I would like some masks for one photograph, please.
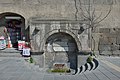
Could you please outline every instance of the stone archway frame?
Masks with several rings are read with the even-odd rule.
[[[9,13],[18,15],[22,17],[24,19],[25,29],[27,28],[29,23],[28,24],[28,19],[25,14],[26,13],[24,13],[17,11],[13,11],[15,10],[11,11],[7,10],[8,11],[4,11],[0,13],[0,15],[3,14],[8,14],[6,13],[10,14]]]
[[[0,13],[0,15],[6,16],[4,15],[8,14],[17,15],[21,17],[24,21],[24,22],[25,27],[24,25],[25,29],[27,25],[28,26],[26,19],[27,20],[24,16],[22,16],[24,15],[17,12],[13,12],[9,11],[11,12],[4,12]]]
[[[13,14],[21,16],[25,21],[25,17],[23,16],[24,15],[16,12],[3,12],[1,13],[0,14],[0,15],[5,14]]]
[[[16,12],[11,11],[13,12],[9,11],[6,11],[8,12],[2,12],[0,13],[1,19],[5,17],[6,16],[10,16],[11,17],[15,16],[16,17],[20,17],[23,23],[21,27],[22,30],[25,30],[26,26],[26,21],[27,23],[25,16],[24,18],[23,14]]]
[[[77,48],[79,52],[82,48],[81,49],[81,44],[77,36],[71,31],[67,29],[55,29],[51,31],[49,31],[49,32],[45,34],[44,38],[41,43],[41,49],[42,47],[41,51],[44,51],[45,49],[45,44],[47,40],[49,37],[50,36],[56,33],[62,32],[68,34],[75,40],[77,47]]]

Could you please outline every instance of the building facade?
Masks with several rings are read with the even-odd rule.
[[[39,56],[39,63],[44,63],[39,65],[42,65],[40,66],[50,67],[50,65],[49,61],[54,62],[52,61],[68,63],[69,62],[71,63],[70,67],[74,69],[78,66],[79,60],[78,60],[80,56],[79,55],[81,51],[86,51],[88,52],[92,50],[93,51],[98,54],[111,55],[115,54],[118,55],[120,48],[120,39],[119,35],[120,31],[120,19],[119,15],[120,11],[120,4],[119,0],[91,0],[90,4],[92,4],[93,10],[98,18],[104,18],[106,14],[110,11],[109,15],[102,21],[96,29],[92,33],[90,28],[83,30],[83,29],[88,27],[87,22],[88,24],[88,21],[84,19],[84,16],[81,10],[81,5],[82,3],[83,7],[89,4],[89,0],[81,0],[81,4],[78,0],[0,0],[0,27],[9,29],[8,34],[9,32],[12,42],[15,48],[17,44],[17,40],[26,40],[26,41],[31,43],[32,50],[30,50],[34,53],[38,53],[42,56]],[[110,9],[110,7],[111,2],[112,3],[112,7]],[[93,37],[93,41],[92,39],[90,35],[94,36]],[[26,37],[25,39],[22,37]],[[62,58],[64,59],[59,59]]]

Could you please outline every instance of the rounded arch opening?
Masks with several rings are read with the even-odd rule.
[[[63,33],[67,34],[73,38],[77,46],[78,52],[81,51],[82,47],[81,48],[81,43],[76,35],[71,31],[66,29],[62,30],[63,29],[58,30],[60,29],[56,29],[51,31],[50,31],[44,35],[44,37],[42,41],[41,42],[40,51],[44,52],[46,49],[46,44],[44,43],[46,43],[48,38],[52,35],[58,33]]]
[[[60,33],[55,33],[51,35],[46,39],[46,44],[45,42],[46,46],[46,51],[51,52],[74,52],[78,51],[78,48],[75,40],[72,36],[68,34],[63,32],[58,32]]]
[[[0,23],[1,21],[0,26],[0,33],[1,31],[0,36],[4,36],[7,43],[8,45],[8,39],[11,43],[10,49],[12,46],[14,48],[18,48],[18,42],[19,40],[23,40],[23,37],[25,37],[25,18],[19,14],[10,12],[4,12],[6,13],[1,13],[0,16]]]
[[[45,62],[47,66],[52,67],[56,64],[64,64],[67,68],[76,70],[77,68],[77,53],[78,49],[77,44],[75,40],[71,35],[64,32],[58,32],[56,33],[55,33],[49,36],[46,40],[45,47],[45,51],[46,49],[45,54],[46,62]],[[53,65],[50,65],[51,64]]]

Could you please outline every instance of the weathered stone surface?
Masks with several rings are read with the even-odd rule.
[[[83,35],[79,37],[80,39],[82,50],[87,51],[85,50],[89,50],[88,39],[88,35],[87,34],[83,34]]]
[[[33,60],[35,61],[35,65],[39,65],[40,68],[43,68],[44,66],[44,55],[32,55]]]
[[[112,33],[103,33],[103,37],[106,37],[113,38],[117,37],[118,33],[114,32]]]
[[[102,51],[111,51],[111,45],[99,45],[99,50]]]
[[[108,45],[109,44],[110,46],[111,43],[108,38],[100,38],[99,41],[100,45]]]
[[[109,56],[113,54],[113,52],[111,51],[101,51],[103,52],[99,54]]]
[[[119,30],[116,28],[111,28],[110,31],[110,33],[115,33]]]
[[[110,29],[110,33],[101,33],[101,35],[99,41],[99,49],[101,52],[104,51],[114,51],[119,50],[120,39],[119,35],[119,31],[120,29],[118,28],[108,28]],[[113,52],[113,54],[114,54],[114,53]]]
[[[93,43],[91,44],[95,46],[93,47],[95,51],[98,51],[99,42],[100,38],[99,40],[100,36],[100,34],[98,33],[92,33],[93,39]]]
[[[87,59],[89,56],[90,55],[78,55],[78,67],[80,67],[86,63]]]
[[[6,3],[11,4],[9,3],[14,3],[14,0],[9,0],[3,1],[5,0],[0,0],[0,3]]]
[[[118,56],[120,56],[120,50],[115,50],[114,52],[113,50],[113,55]]]
[[[112,45],[99,45],[99,50],[100,52],[107,51],[114,51],[119,50],[119,46],[114,44]]]
[[[100,28],[99,31],[101,33],[110,33],[110,29],[108,28]]]
[[[120,43],[120,37],[117,37],[116,43],[119,45]]]
[[[68,68],[75,69],[77,68],[77,58],[76,53],[73,53],[69,52],[71,53],[67,52],[59,52],[47,53],[46,51],[45,56],[45,67],[48,68],[53,68],[53,65],[56,64],[63,64],[67,65]]]
[[[112,43],[111,48],[112,51],[119,50],[119,45],[113,44]]]
[[[74,42],[74,38],[76,43],[74,44],[77,44],[78,50],[82,49],[81,48],[81,46],[78,36],[77,38],[78,33],[76,33],[76,30],[71,30],[75,27],[73,26],[69,26],[74,23],[75,24],[76,22],[77,26],[76,24],[77,27],[79,23],[83,22],[81,21],[82,22],[76,21],[66,21],[68,20],[63,21],[57,20],[58,21],[51,20],[53,21],[47,20],[43,21],[42,20],[38,21],[36,22],[38,23],[34,23],[31,25],[31,29],[30,33],[31,32],[31,36],[33,37],[31,41],[33,42],[31,43],[35,51],[36,49],[40,51],[46,48],[44,46],[48,38],[49,38],[48,42],[49,41],[51,40],[52,42],[50,43],[54,42],[52,40],[56,39],[60,37],[64,37],[65,39],[68,38],[68,40],[71,40],[66,42],[71,43],[72,37]],[[32,35],[32,33],[33,33],[35,29],[32,27],[35,27],[40,30],[34,35]],[[57,35],[55,36],[52,34],[57,34],[60,33],[57,37]],[[86,44],[84,45],[87,45],[87,39],[84,40],[86,40],[85,42]],[[88,34],[89,33],[84,34],[87,36]],[[68,44],[66,44],[69,46],[72,46]],[[64,35],[65,36],[60,36],[60,35]],[[53,36],[50,38],[48,37]],[[64,25],[64,29],[63,27]],[[62,47],[62,44],[61,45]]]
[[[105,38],[101,38],[99,39],[100,43],[100,44],[104,45],[104,44],[108,45],[109,44],[116,43],[116,38],[112,37],[114,38],[107,37],[103,37]]]
[[[117,34],[119,34],[120,32],[120,28],[115,28]]]

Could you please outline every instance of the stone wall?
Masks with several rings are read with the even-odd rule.
[[[119,55],[119,50],[120,50],[120,38],[119,38],[120,37],[119,34],[120,33],[120,28],[101,28],[99,29],[99,33],[96,33],[98,36],[93,36],[96,37],[95,40],[97,40],[96,42],[96,44],[98,43],[98,46],[96,45],[96,50],[99,50],[100,54],[104,54],[104,55],[116,55],[116,54]],[[98,41],[97,39],[99,39]],[[97,48],[98,48],[98,49]],[[117,51],[117,52],[116,52]]]
[[[41,51],[45,50],[45,44],[47,40],[48,37],[55,33],[59,33],[62,32],[70,35],[75,41],[77,45],[77,47],[79,51],[84,50],[88,50],[88,47],[89,49],[87,42],[88,44],[88,36],[87,38],[88,32],[86,32],[86,31],[80,34],[78,34],[78,32],[80,29],[80,23],[86,23],[82,21],[75,21],[71,20],[73,21],[67,20],[39,20],[37,21],[31,21],[30,30],[31,42],[33,47],[33,51]]]
[[[79,0],[76,0],[76,4],[75,5],[75,0],[59,0],[27,0],[0,0],[0,11],[1,15],[3,13],[9,12],[18,14],[22,16],[25,20],[26,28],[29,24],[31,27],[30,35],[31,34],[36,26],[38,26],[37,28],[41,26],[41,31],[37,33],[39,34],[33,36],[39,38],[34,42],[33,40],[33,44],[39,44],[34,47],[34,48],[38,50],[39,50],[40,47],[37,46],[42,44],[40,39],[43,38],[44,35],[40,35],[48,32],[49,32],[49,29],[53,30],[54,29],[67,29],[74,33],[79,40],[76,39],[76,42],[80,42],[83,44],[81,41],[84,41],[84,37],[85,38],[89,37],[86,35],[80,35],[75,33],[78,33],[76,29],[80,29],[79,28],[78,25],[79,24],[75,22],[75,24],[70,24],[70,25],[67,22],[64,24],[58,21],[55,22],[55,20],[74,20],[72,21],[76,20],[75,16],[77,16],[77,19],[78,21],[83,19],[83,17],[80,8],[79,10],[80,5],[79,4]],[[103,33],[105,33],[105,35],[109,35],[110,36],[114,35],[114,33],[111,33],[111,29],[115,28],[119,28],[120,24],[120,19],[119,15],[120,11],[120,1],[118,0],[113,0],[113,2],[112,9],[109,15],[104,21],[100,23],[99,28],[106,28],[100,30],[100,34]],[[101,13],[102,11],[102,16],[100,17],[104,17],[105,15],[108,11],[110,6],[109,5],[112,1],[112,0],[106,1],[108,0],[91,0],[92,6],[95,7],[96,16],[99,16]],[[100,38],[101,39],[99,40],[104,42],[100,42],[101,47],[103,45],[105,45],[102,43],[106,43],[106,47],[107,46],[110,46],[111,43],[116,41],[117,45],[119,44],[119,36],[115,37],[117,38],[111,37]],[[40,23],[38,25],[39,21],[33,25],[34,21],[29,21],[32,19],[37,19],[42,21],[47,20],[52,20],[54,19],[54,21],[45,23],[45,25]],[[96,37],[96,45],[98,46],[99,39],[100,35],[99,36],[99,32],[98,32],[93,35],[98,37],[97,39]],[[81,0],[84,8],[88,3],[89,0]],[[106,50],[110,50],[112,49],[108,47],[104,49]],[[109,40],[113,42],[111,42],[107,41],[108,38],[110,38],[111,39]],[[89,44],[89,40],[88,43],[86,43],[84,42],[84,45]],[[69,28],[71,27],[74,28],[73,30]],[[82,48],[87,48],[84,46],[82,46]],[[98,50],[98,48],[97,46],[95,50]],[[47,26],[48,27],[43,27],[43,26]],[[68,26],[68,25],[70,26],[69,27],[65,27]],[[77,11],[78,8],[78,13]],[[53,23],[52,25],[50,24]],[[67,32],[69,31],[64,31]],[[105,42],[106,40],[107,42]],[[110,29],[107,29],[108,28]],[[42,31],[44,32],[41,32]]]
[[[78,10],[77,14],[76,13],[75,1],[73,0],[59,0],[61,1],[57,0],[18,0],[20,1],[16,0],[0,0],[0,13],[3,13],[10,12],[18,14],[24,17],[25,19],[26,28],[28,25],[28,20],[32,17],[40,17],[42,19],[62,19],[75,20],[75,16],[76,14],[78,18],[78,20],[81,20],[83,16],[81,16],[81,10],[79,9],[80,5],[79,4],[79,0],[76,0],[77,4],[76,3]],[[103,23],[102,21],[102,26],[100,27],[106,27],[107,29],[108,25],[110,27],[119,27],[120,20],[119,13],[120,5],[119,7],[120,1],[118,0],[113,0],[113,3],[112,10],[109,16],[104,21]],[[98,15],[102,12],[103,17],[107,12],[109,8],[109,6],[108,4],[112,3],[111,2],[111,0],[110,1],[104,0],[91,0],[91,2],[95,5],[92,5],[97,7],[95,7],[96,9],[96,15]],[[88,0],[81,0],[83,5],[87,4],[88,2]]]

